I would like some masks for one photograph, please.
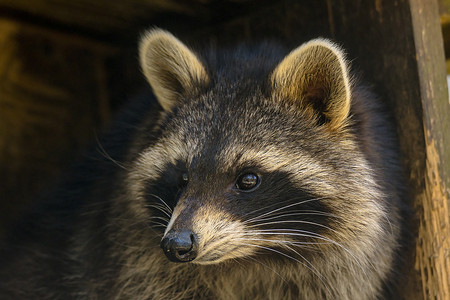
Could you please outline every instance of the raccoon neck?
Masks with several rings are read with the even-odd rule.
[[[118,287],[122,287],[116,296],[120,298],[159,299],[211,299],[232,300],[257,299],[370,299],[371,295],[378,294],[381,284],[379,277],[373,274],[372,278],[367,278],[372,274],[364,274],[363,270],[349,270],[344,262],[337,263],[330,266],[330,261],[321,268],[319,264],[313,266],[290,263],[266,263],[247,260],[216,265],[204,266],[200,265],[171,263],[157,250],[149,255],[142,255],[140,260],[133,256],[124,265],[124,270],[119,272]]]
[[[291,264],[283,264],[273,265],[256,263],[236,266],[214,278],[213,274],[217,274],[217,269],[211,268],[203,272],[201,279],[210,290],[212,290],[216,299],[294,299],[370,299],[371,295],[377,294],[378,288],[381,284],[377,276],[373,276],[372,280],[362,280],[368,276],[353,269],[354,274],[348,274],[348,270],[344,264],[340,264],[333,267],[320,268],[320,266]],[[341,272],[335,270],[347,270]]]

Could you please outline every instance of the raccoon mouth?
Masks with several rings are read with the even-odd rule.
[[[221,263],[230,259],[231,259],[235,258],[241,255],[236,256],[238,255],[235,254],[240,252],[238,251],[239,247],[235,246],[230,249],[224,250],[226,249],[216,248],[212,249],[211,251],[206,250],[208,251],[202,253],[200,252],[197,258],[193,263],[203,265],[209,265]]]
[[[201,265],[211,265],[221,263],[229,259],[218,254],[216,255],[208,255],[208,257],[204,257],[200,259],[196,259],[193,263]]]

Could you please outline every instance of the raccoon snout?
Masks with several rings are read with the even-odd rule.
[[[170,230],[164,237],[161,241],[160,245],[169,260],[175,262],[189,262],[195,259],[197,255],[198,242],[195,234],[191,230],[185,229],[180,230]]]

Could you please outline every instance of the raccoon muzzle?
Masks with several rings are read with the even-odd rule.
[[[191,230],[185,229],[181,229],[179,230],[171,230],[165,235],[160,244],[160,245],[168,259],[173,262],[189,262],[195,259],[197,255],[198,244],[198,240],[195,234]]]

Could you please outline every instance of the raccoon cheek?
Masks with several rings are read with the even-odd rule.
[[[251,244],[255,242],[255,239],[249,238],[244,225],[239,221],[229,221],[225,215],[221,215],[218,220],[211,220],[201,224],[197,224],[195,231],[198,233],[199,241],[198,253],[197,258],[192,262],[199,264],[217,264],[232,259],[247,257],[255,253],[256,248]]]

